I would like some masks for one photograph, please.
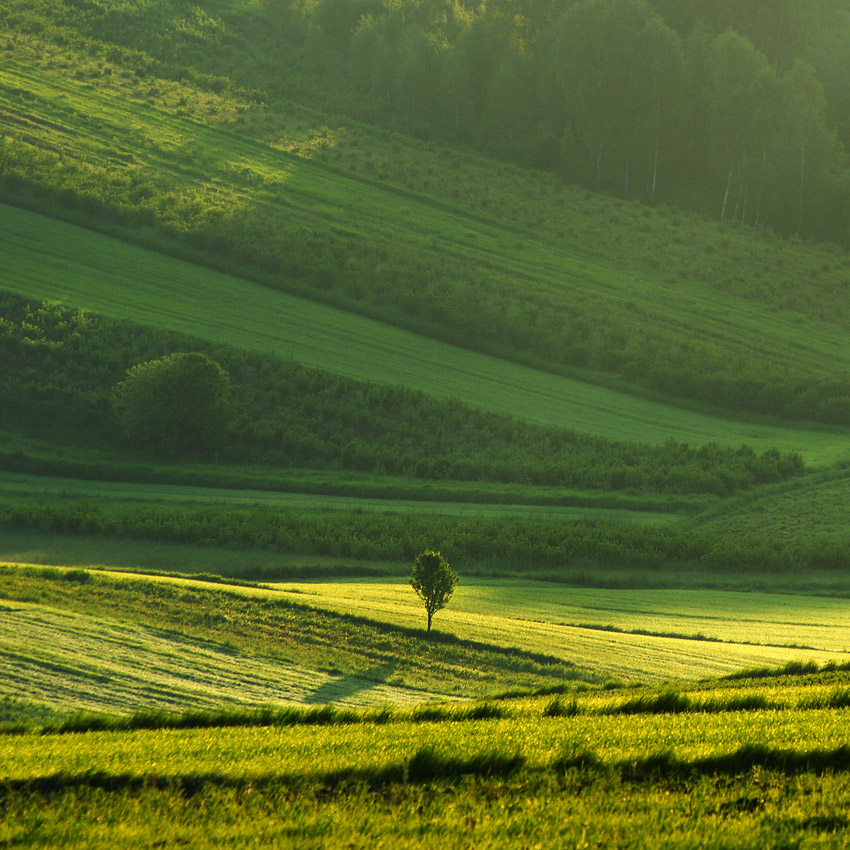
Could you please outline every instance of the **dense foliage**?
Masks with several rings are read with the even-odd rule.
[[[583,183],[651,201],[662,196],[746,224],[848,239],[848,172],[843,146],[850,138],[846,106],[850,92],[850,29],[847,0],[818,3],[795,0],[767,3],[700,0],[688,4],[663,0],[574,0],[556,4],[544,2],[462,4],[445,0],[413,4],[328,0],[317,3],[307,20],[340,46],[360,70],[363,88],[418,131],[449,139],[463,139],[516,160],[558,170]],[[267,0],[271,7],[297,18],[299,6],[286,0]]]
[[[804,470],[800,456],[768,451],[760,455],[745,447],[733,450],[712,445],[696,448],[671,441],[659,446],[612,442],[563,430],[530,425],[509,417],[481,412],[450,401],[441,401],[405,389],[358,382],[304,367],[296,362],[215,346],[50,304],[33,305],[15,296],[0,295],[0,354],[6,367],[0,375],[0,428],[88,446],[121,446],[121,436],[111,409],[113,388],[131,366],[182,351],[202,349],[231,375],[233,423],[228,446],[222,446],[222,456],[234,461],[390,472],[421,478],[529,482],[610,490],[630,489],[670,493],[726,493],[799,475]]]
[[[115,406],[116,416],[129,441],[138,446],[166,456],[180,456],[209,453],[222,444],[226,434],[229,415],[229,377],[219,364],[197,351],[172,354],[133,366],[115,389]]]
[[[134,49],[141,72],[187,76],[217,90],[235,84],[297,99],[319,88],[319,107],[356,115],[452,143],[466,142],[526,164],[558,170],[579,181],[628,196],[670,199],[745,223],[848,240],[848,170],[843,148],[850,139],[850,50],[847,0],[755,2],[642,0],[588,0],[460,3],[455,0],[398,3],[381,0],[264,0],[265,17],[238,4],[173,2],[133,7],[110,0],[86,4],[10,1],[4,20],[16,28],[73,38],[78,35]]]
[[[427,631],[430,632],[434,613],[443,608],[449,601],[459,578],[441,553],[430,550],[425,550],[416,556],[410,577],[410,583],[416,593],[424,603],[427,616]]]
[[[847,532],[824,538],[816,535],[798,541],[768,540],[758,531],[728,536],[717,530],[694,528],[684,524],[656,527],[635,524],[615,525],[545,518],[488,517],[366,512],[357,510],[311,511],[294,509],[199,507],[162,504],[143,506],[76,501],[40,507],[27,502],[0,505],[0,527],[142,540],[267,549],[290,553],[407,563],[423,548],[440,549],[452,562],[461,563],[477,574],[519,573],[593,584],[605,581],[604,568],[612,566],[640,569],[673,565],[692,570],[695,580],[702,570],[726,569],[781,573],[815,569],[847,569],[850,563]],[[291,576],[287,567],[240,571],[237,561],[231,570],[242,577],[271,580]]]

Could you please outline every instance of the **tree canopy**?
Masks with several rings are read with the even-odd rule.
[[[434,613],[445,607],[452,595],[459,578],[449,565],[447,560],[438,552],[431,550],[427,550],[416,556],[410,578],[410,582],[413,588],[425,605],[427,617],[427,631],[430,632]]]
[[[460,3],[455,0],[420,0],[412,4],[385,0],[318,0],[314,12],[301,13],[309,26],[322,30],[350,57],[363,86],[385,111],[397,114],[411,131],[453,143],[470,143],[524,164],[553,169],[575,181],[624,196],[672,202],[743,223],[850,242],[850,169],[843,149],[850,141],[850,0],[690,0],[587,0]],[[333,25],[323,10],[333,4]]]
[[[137,365],[128,370],[126,378],[115,388],[115,409],[118,420],[129,440],[139,447],[169,456],[207,453],[222,445],[228,419],[229,377],[220,365],[201,352],[172,354]]]

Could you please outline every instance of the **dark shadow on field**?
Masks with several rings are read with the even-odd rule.
[[[390,663],[378,666],[366,671],[361,675],[344,675],[327,681],[318,687],[315,691],[304,698],[303,702],[309,705],[326,704],[349,698],[359,693],[367,691],[379,685],[384,684],[395,668],[394,664]]]

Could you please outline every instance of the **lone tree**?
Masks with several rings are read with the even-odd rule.
[[[229,417],[229,375],[219,364],[201,352],[173,354],[137,365],[128,370],[126,378],[115,387],[114,396],[116,416],[128,439],[137,446],[168,456],[208,453],[219,446],[227,429]]]
[[[416,556],[410,578],[410,584],[425,604],[427,616],[427,631],[430,632],[434,613],[444,607],[448,602],[459,579],[458,575],[452,569],[445,558],[438,552],[427,550]]]

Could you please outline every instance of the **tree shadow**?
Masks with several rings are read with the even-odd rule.
[[[384,684],[396,666],[390,663],[374,667],[360,675],[344,675],[330,679],[322,684],[312,693],[304,697],[303,702],[309,705],[326,704],[348,699],[355,695],[372,689],[380,685]]]

